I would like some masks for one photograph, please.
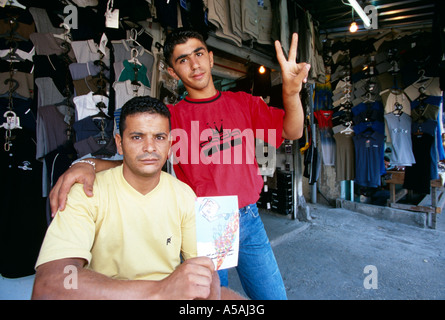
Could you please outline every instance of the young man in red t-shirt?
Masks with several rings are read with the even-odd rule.
[[[267,236],[256,206],[263,184],[254,155],[254,139],[258,137],[278,148],[283,139],[295,140],[302,136],[304,115],[299,94],[307,78],[310,67],[307,63],[296,63],[298,35],[293,34],[288,61],[284,56],[279,41],[274,42],[282,74],[284,111],[270,107],[260,98],[244,93],[219,92],[214,85],[211,73],[213,65],[213,53],[209,51],[201,35],[196,32],[178,29],[167,36],[164,46],[164,57],[169,66],[168,71],[174,78],[182,81],[188,93],[186,98],[174,106],[169,106],[172,116],[172,124],[173,154],[175,159],[174,170],[179,179],[190,185],[198,196],[214,196],[237,195],[239,200],[240,216],[240,245],[237,271],[246,294],[252,299],[287,299],[283,282]],[[52,213],[64,207],[68,190],[74,182],[83,183],[86,194],[92,194],[92,184],[95,175],[93,166],[86,163],[78,163],[70,168],[59,180],[50,195]],[[97,172],[115,165],[112,162],[90,159],[95,162]],[[227,285],[227,270],[219,273],[222,285]]]

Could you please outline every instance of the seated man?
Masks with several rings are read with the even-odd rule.
[[[36,266],[36,274],[32,298],[67,299],[216,299],[221,297],[236,298],[229,290],[220,288],[218,276],[210,259],[205,257],[196,257],[196,235],[194,207],[195,195],[191,188],[162,170],[170,151],[170,114],[166,106],[158,100],[148,97],[136,97],[126,103],[122,109],[119,132],[115,138],[119,153],[123,155],[123,165],[98,173],[94,186],[95,195],[87,198],[80,184],[75,185],[69,194],[66,209],[55,217],[47,231]],[[185,261],[181,264],[180,253]]]

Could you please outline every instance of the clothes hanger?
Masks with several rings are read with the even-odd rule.
[[[413,85],[416,84],[423,83],[423,84],[428,80],[432,79],[431,77],[425,76],[425,71],[426,70],[422,69],[417,72],[421,75],[420,76],[413,84]]]
[[[402,112],[403,106],[401,104],[396,101],[393,108],[394,108],[393,110],[393,114],[397,116],[401,116],[403,112],[403,110]]]
[[[133,43],[133,47],[135,47],[134,44],[136,44],[138,46],[143,48],[143,46],[136,40],[137,38],[138,32],[135,28],[131,28],[129,35],[129,38],[124,41],[128,42],[132,42]]]
[[[96,104],[97,109],[98,107],[99,112],[96,114],[91,116],[92,119],[98,118],[101,119],[111,119],[111,117],[105,113],[105,112],[101,109],[106,107],[104,103],[102,102],[100,102]]]
[[[109,150],[110,146],[113,145],[114,141],[114,139],[108,138],[104,138],[104,141],[106,141],[105,145],[98,150],[92,153],[92,156],[97,157],[97,156],[101,156],[110,157],[115,155],[116,153]],[[101,140],[97,140],[98,144],[104,144],[103,142],[101,143],[98,142]]]
[[[345,123],[347,126],[346,128],[340,131],[340,133],[350,134],[354,132],[352,128],[351,129],[352,123],[353,122],[349,121]]]
[[[69,25],[65,23],[61,23],[60,26],[61,28],[62,26],[65,30],[64,33],[60,34],[53,34],[54,37],[60,39],[61,39],[69,43],[71,43],[70,29]]]
[[[132,48],[131,51],[131,59],[128,60],[129,63],[141,66],[142,65],[137,58],[137,57],[139,54],[138,50],[136,48]]]
[[[29,39],[27,39],[22,36],[18,33],[16,31],[18,28],[18,24],[15,17],[5,17],[4,20],[5,21],[9,22],[11,30],[8,32],[1,34],[0,33],[0,38],[6,38],[10,40],[10,41],[15,40],[29,41]]]
[[[13,7],[21,8],[22,9],[26,9],[26,6],[23,5],[18,2],[19,1],[13,0],[8,0],[8,3],[7,1],[6,6]]]
[[[364,95],[364,99],[363,102],[365,103],[370,102],[374,102],[376,101],[372,99],[372,96],[370,92],[368,92]]]

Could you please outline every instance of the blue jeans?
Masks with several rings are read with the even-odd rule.
[[[274,255],[267,235],[260,217],[256,204],[240,208],[240,239],[238,265],[236,268],[243,288],[250,299],[257,300],[287,300],[286,290]],[[218,272],[222,286],[228,286],[228,270],[220,270]]]

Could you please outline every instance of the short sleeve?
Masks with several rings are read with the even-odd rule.
[[[94,241],[95,233],[95,228],[94,215],[88,208],[93,200],[88,198],[84,193],[82,184],[75,184],[69,194],[66,208],[63,212],[58,212],[49,227],[42,245],[39,256],[36,263],[36,268],[40,265],[48,262],[68,258],[84,258],[89,264],[91,260],[91,249]]]
[[[252,118],[253,128],[255,132],[255,137],[260,139],[273,146],[277,148],[282,144],[283,140],[282,136],[284,117],[285,111],[281,109],[274,107],[268,106],[261,97],[251,96],[250,102]]]

